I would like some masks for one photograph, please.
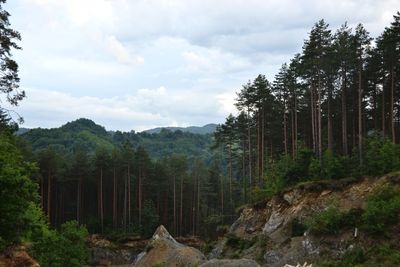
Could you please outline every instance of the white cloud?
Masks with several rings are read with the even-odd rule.
[[[107,41],[108,47],[119,63],[131,65],[139,65],[144,63],[144,61],[143,57],[139,56],[132,55],[128,50],[121,42],[117,40],[115,36],[108,36]]]
[[[11,14],[12,27],[21,32],[23,50],[15,53],[15,57],[20,67],[21,87],[31,88],[27,92],[29,98],[21,103],[21,112],[32,126],[59,126],[67,120],[88,116],[113,129],[141,129],[145,127],[173,124],[183,125],[222,122],[225,116],[234,110],[233,104],[236,91],[246,82],[261,73],[272,79],[283,62],[290,60],[294,53],[300,52],[303,41],[316,21],[323,18],[335,29],[346,21],[353,27],[361,21],[375,38],[392,20],[392,16],[400,7],[400,0],[329,0],[325,1],[309,0],[300,1],[288,0],[219,0],[39,0],[14,0],[7,2],[6,8]]]
[[[25,116],[25,127],[57,127],[66,122],[82,117],[93,119],[94,121],[103,125],[108,129],[129,131],[133,129],[139,131],[157,126],[167,126],[174,125],[178,126],[197,125],[202,125],[210,122],[209,119],[212,116],[221,120],[228,114],[224,111],[213,114],[213,110],[218,109],[220,98],[213,98],[211,95],[209,101],[199,101],[199,98],[204,96],[191,92],[170,92],[164,87],[160,87],[155,89],[139,89],[136,94],[107,98],[103,97],[77,96],[57,91],[26,88],[28,97],[21,106],[14,109]]]

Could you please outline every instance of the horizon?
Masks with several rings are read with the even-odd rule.
[[[81,117],[70,121],[65,122],[58,126],[52,127],[26,127],[22,124],[19,125],[19,129],[25,129],[29,130],[38,129],[55,129],[60,128],[66,124],[75,122],[81,119],[85,119],[91,121],[97,125],[102,127],[108,132],[117,132],[115,131],[127,132],[136,131],[134,132],[139,133],[158,129],[169,128],[187,128],[196,127],[201,128],[205,127],[209,125],[219,125],[219,123],[208,123],[203,125],[199,125],[179,126],[165,126],[155,127],[138,131],[137,131],[133,129],[129,130],[111,129],[107,129],[107,127],[101,124],[100,124],[94,120],[89,118],[85,118]]]

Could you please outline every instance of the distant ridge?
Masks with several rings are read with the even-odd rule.
[[[197,134],[207,134],[214,133],[216,129],[217,125],[218,124],[206,124],[208,125],[200,126],[178,127],[159,127],[143,131],[143,132],[151,134],[157,133],[156,134],[160,133],[163,129],[169,130],[173,132],[177,131],[179,130],[183,132],[187,132]]]

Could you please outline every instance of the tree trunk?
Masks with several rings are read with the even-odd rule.
[[[181,176],[180,187],[180,216],[179,235],[182,236],[183,217],[183,176]]]
[[[224,221],[224,197],[223,182],[223,177],[224,176],[220,175],[221,177],[221,210],[222,220],[222,224]]]
[[[285,156],[287,156],[288,152],[288,148],[287,127],[286,110],[286,100],[284,100],[284,107],[283,114],[284,130],[284,146]]]
[[[177,234],[177,230],[176,213],[176,177],[174,174],[173,179],[173,217],[174,231],[175,236]]]
[[[139,189],[138,187],[139,193],[139,201],[138,199],[139,207],[138,211],[139,213],[139,225],[142,225],[142,189],[143,191],[142,186],[142,181],[143,183],[142,179],[144,178],[143,172],[144,173],[142,170],[139,173]]]
[[[196,228],[197,234],[199,234],[200,224],[200,213],[201,215],[200,210],[200,180],[198,176],[197,183],[197,215],[196,219],[197,217],[197,221]]]
[[[117,187],[116,170],[114,166],[113,173],[113,222],[114,230],[117,226]]]
[[[318,87],[317,94],[318,100],[317,98],[318,110],[317,108],[318,123],[317,121],[318,126],[317,131],[318,129],[318,155],[321,162],[322,160],[322,118],[321,111],[322,113],[321,101],[322,103],[321,96],[321,84],[319,70],[318,71]]]
[[[82,179],[80,176],[78,181],[77,196],[77,207],[76,214],[77,212],[76,218],[77,216],[77,221],[80,225],[81,221],[80,215],[81,211],[80,213],[81,203],[81,198],[82,192],[81,194],[82,184]]]
[[[333,136],[332,113],[331,107],[332,97],[332,89],[330,85],[327,86],[329,86],[328,93],[328,131],[328,149],[331,151],[333,151]]]
[[[101,224],[101,228],[102,234],[104,231],[104,225],[103,202],[103,170],[101,167],[100,174],[100,212]]]
[[[249,178],[250,192],[251,194],[252,184],[252,165],[251,148],[251,124],[250,126],[251,121],[250,116],[250,111],[248,106],[247,110],[248,122],[248,143],[249,167]]]
[[[298,127],[298,123],[297,108],[297,95],[295,92],[294,97],[294,101],[295,105],[294,110],[295,126],[294,137],[294,156],[297,156],[297,149]]]
[[[124,181],[124,197],[123,204],[124,202],[123,209],[123,222],[124,230],[126,233],[127,227],[127,176],[126,174]]]
[[[232,180],[232,146],[231,148],[232,144],[233,143],[229,144],[229,191],[230,205],[230,209],[233,209],[233,201]],[[230,142],[233,142],[231,139]]]
[[[131,224],[131,184],[130,167],[128,162],[128,172],[127,181],[128,205],[128,231]]]
[[[342,73],[342,139],[343,151],[343,155],[347,156],[348,154],[347,131],[347,114],[346,91],[346,82],[347,84],[346,77],[346,68],[343,68]]]
[[[395,128],[394,109],[394,94],[395,80],[395,76],[394,65],[392,65],[391,70],[391,86],[390,105],[390,119],[391,131],[392,141],[394,145],[396,143]]]
[[[385,121],[386,117],[385,110],[385,89],[384,89],[385,87],[383,83],[382,90],[382,134],[384,138],[386,134],[385,132],[386,128],[385,130]]]
[[[311,106],[311,116],[312,136],[312,140],[313,152],[316,153],[316,133],[315,116],[315,111],[314,94],[314,89],[312,84],[310,88]]]
[[[50,225],[51,225],[52,220],[51,219],[51,173],[52,172],[48,171],[48,175],[47,192],[47,214]]]
[[[359,81],[358,94],[358,135],[359,155],[359,159],[360,169],[362,170],[363,163],[362,150],[362,93],[363,95],[362,86],[362,60],[360,55],[359,75],[358,76]]]

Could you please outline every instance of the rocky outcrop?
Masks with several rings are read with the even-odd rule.
[[[26,247],[22,246],[17,246],[19,247],[15,247],[7,249],[4,253],[0,254],[0,267],[39,267],[39,265],[26,251]]]
[[[130,265],[135,259],[140,252],[143,251],[147,244],[147,240],[137,238],[133,238],[125,240],[116,243],[106,238],[99,235],[90,235],[86,241],[90,255],[90,266],[109,266]]]
[[[366,240],[366,235],[360,232],[355,236],[355,228],[343,229],[338,235],[326,236],[314,236],[300,227],[306,219],[327,208],[333,206],[344,212],[354,209],[358,210],[365,209],[369,194],[376,188],[386,183],[398,183],[399,178],[386,176],[378,179],[372,178],[366,178],[362,180],[348,179],[337,181],[329,181],[304,184],[284,192],[265,201],[243,209],[239,218],[230,228],[225,238],[218,243],[215,248],[207,257],[212,258],[246,258],[255,259],[264,266],[281,267],[286,264],[295,266],[299,263],[310,262],[316,262],[322,255],[337,258]]]
[[[198,250],[192,247],[186,246],[182,244],[177,242],[168,232],[163,225],[160,225],[149,242],[144,252],[139,254],[134,264],[135,267],[160,266],[174,266],[178,267],[191,266],[199,266],[201,262],[205,259],[204,255]]]

